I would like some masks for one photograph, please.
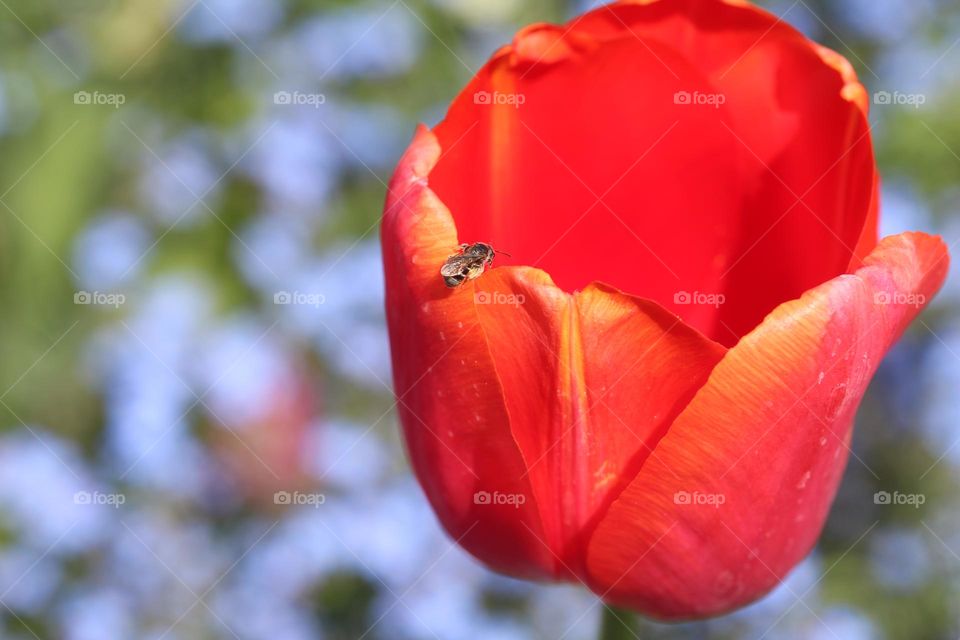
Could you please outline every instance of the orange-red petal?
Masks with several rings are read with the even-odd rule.
[[[556,574],[556,560],[540,542],[544,534],[521,454],[511,434],[501,385],[471,298],[450,296],[437,270],[459,242],[449,212],[426,185],[426,178],[441,152],[432,133],[421,127],[391,181],[381,232],[386,283],[386,302],[397,405],[408,451],[415,472],[441,522],[456,541],[495,568],[518,576],[545,577]],[[483,496],[496,492],[525,498],[523,505],[484,504]]]
[[[687,326],[656,304],[597,284],[571,295],[557,288],[542,271],[518,268],[499,268],[476,282],[473,292],[482,302],[477,309],[503,390],[512,433],[520,449],[544,527],[545,541],[567,573],[582,574],[584,544],[600,513],[605,512],[610,500],[622,490],[625,478],[632,478],[677,416],[695,394],[726,350]]]
[[[556,287],[544,272],[526,267],[496,268],[452,291],[444,286],[437,269],[457,244],[451,215],[423,181],[441,151],[431,133],[421,129],[392,183],[383,234],[392,354],[400,413],[414,468],[442,522],[462,545],[489,564],[513,575],[568,577],[582,574],[587,535],[612,499],[635,473],[726,351],[655,304],[597,284],[573,295]],[[476,504],[476,492],[488,493],[492,504]]]
[[[620,2],[594,10],[562,26],[534,25],[523,30],[482,69],[456,100],[436,132],[445,155],[431,175],[431,186],[452,211],[461,239],[489,241],[513,255],[501,264],[525,264],[544,269],[562,289],[571,292],[598,280],[634,295],[656,300],[712,339],[730,347],[778,305],[839,274],[871,250],[876,242],[875,207],[871,206],[876,174],[866,114],[865,91],[842,56],[814,44],[786,23],[746,3],[711,0],[662,0],[654,2]],[[679,291],[724,294],[729,303],[716,308],[674,303],[673,295]],[[715,105],[676,104],[677,94],[723,99]]]
[[[707,382],[674,423],[652,456],[604,517],[589,545],[588,564],[592,588],[609,600],[666,618],[714,615],[753,600],[777,584],[814,544],[833,498],[846,461],[853,417],[871,376],[889,347],[942,285],[949,261],[941,239],[916,232],[884,238],[855,274],[840,276],[777,308],[764,322],[727,353]]]

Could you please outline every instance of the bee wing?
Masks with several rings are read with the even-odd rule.
[[[462,274],[470,265],[473,260],[475,259],[470,256],[460,255],[456,255],[449,257],[440,270],[440,274],[443,276],[453,276]]]

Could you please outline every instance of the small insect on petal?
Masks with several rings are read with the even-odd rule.
[[[486,267],[491,265],[496,254],[492,246],[486,243],[474,243],[472,244],[461,244],[458,252],[448,257],[440,269],[440,273],[447,287],[454,288],[459,286],[465,282],[479,277],[484,271]]]

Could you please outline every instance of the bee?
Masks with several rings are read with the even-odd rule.
[[[485,268],[491,265],[497,252],[493,248],[490,244],[478,242],[478,243],[460,245],[459,252],[448,257],[440,270],[440,274],[443,278],[446,285],[451,288],[459,286],[468,280],[476,279],[484,272]]]

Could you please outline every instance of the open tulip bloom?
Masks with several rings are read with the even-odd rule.
[[[761,10],[739,0],[650,0],[609,4],[561,26],[538,24],[524,29],[479,71],[434,129],[419,128],[390,185],[382,231],[388,318],[398,407],[412,466],[436,514],[457,543],[495,570],[523,578],[582,582],[606,601],[668,620],[711,616],[742,606],[772,589],[811,550],[821,530],[847,460],[853,419],[866,387],[886,351],[942,285],[949,264],[941,239],[915,231],[878,239],[878,178],[867,115],[867,94],[847,61]],[[451,289],[438,271],[461,244],[477,242],[508,251],[477,277]]]

